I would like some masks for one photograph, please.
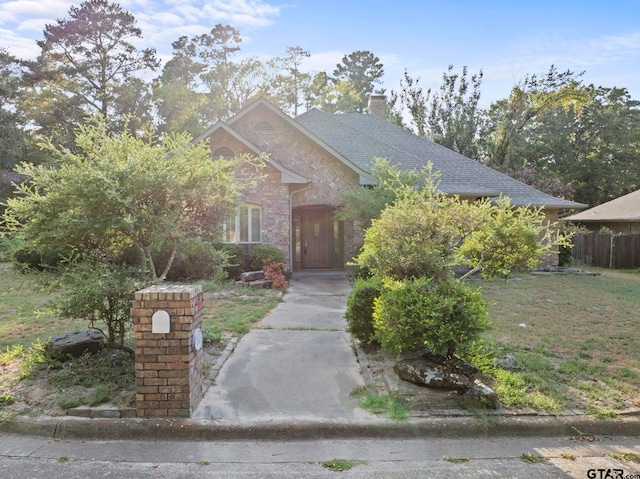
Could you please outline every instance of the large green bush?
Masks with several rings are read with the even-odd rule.
[[[348,330],[352,335],[364,343],[369,344],[375,341],[375,331],[373,323],[373,309],[374,301],[380,294],[382,287],[382,280],[378,278],[357,279],[355,284],[348,298],[345,316],[348,324]]]
[[[473,342],[488,326],[485,304],[479,292],[456,280],[437,281],[432,278],[417,278],[401,280],[386,279],[379,297],[375,300],[373,313],[376,336],[385,350],[397,355],[407,351],[419,351],[425,349],[435,355],[452,356],[458,350],[463,350]]]
[[[177,249],[175,258],[172,266],[167,275],[167,280],[172,281],[188,281],[208,279],[213,280],[222,280],[226,278],[224,267],[228,265],[228,256],[226,251],[217,249],[209,243],[198,240],[191,240],[180,244]]]
[[[284,253],[278,248],[274,246],[261,244],[256,246],[249,255],[248,268],[253,271],[263,270],[266,261],[269,260],[274,263],[285,263]]]

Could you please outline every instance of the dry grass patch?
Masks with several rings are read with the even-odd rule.
[[[597,270],[599,276],[552,274],[519,275],[507,281],[478,282],[486,299],[493,328],[486,336],[487,343],[500,355],[511,351],[527,369],[522,373],[499,372],[493,376],[499,393],[506,406],[524,407],[528,406],[551,410],[576,407],[598,417],[613,417],[616,410],[628,407],[640,407],[640,330],[638,320],[640,316],[640,274],[636,271]]]

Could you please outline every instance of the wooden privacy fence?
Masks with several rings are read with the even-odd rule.
[[[606,233],[579,233],[574,235],[573,240],[572,259],[577,262],[589,266],[593,266],[617,269],[640,268],[640,234],[613,235]]]

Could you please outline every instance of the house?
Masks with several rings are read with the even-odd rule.
[[[640,234],[640,190],[638,190],[600,205],[570,216],[563,218],[563,220],[578,224],[583,225],[590,230],[597,231],[606,228],[618,234]]]
[[[208,139],[213,158],[230,157],[246,153],[255,154],[267,153],[269,157],[263,182],[245,191],[235,219],[229,221],[225,228],[224,242],[243,244],[248,251],[260,243],[274,245],[284,252],[288,267],[294,271],[306,269],[342,269],[362,242],[362,232],[355,224],[335,220],[333,214],[342,192],[355,187],[375,184],[372,168],[374,158],[386,158],[399,169],[421,169],[431,161],[434,170],[441,173],[439,189],[446,193],[472,199],[504,195],[510,197],[514,206],[543,206],[550,220],[557,221],[559,209],[580,207],[584,205],[552,197],[477,162],[385,121],[386,107],[384,95],[372,95],[368,114],[329,114],[313,109],[295,118],[291,118],[265,99],[258,99],[227,121],[212,126],[196,138],[196,142]]]

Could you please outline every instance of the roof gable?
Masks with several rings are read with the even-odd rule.
[[[224,123],[217,123],[193,140],[194,143],[198,143],[212,136],[218,131],[223,131],[230,135],[257,156],[264,154],[258,148],[237,132]],[[309,182],[309,179],[291,170],[284,167],[270,157],[267,157],[267,163],[277,169],[281,175],[281,183],[298,184],[305,184]]]

